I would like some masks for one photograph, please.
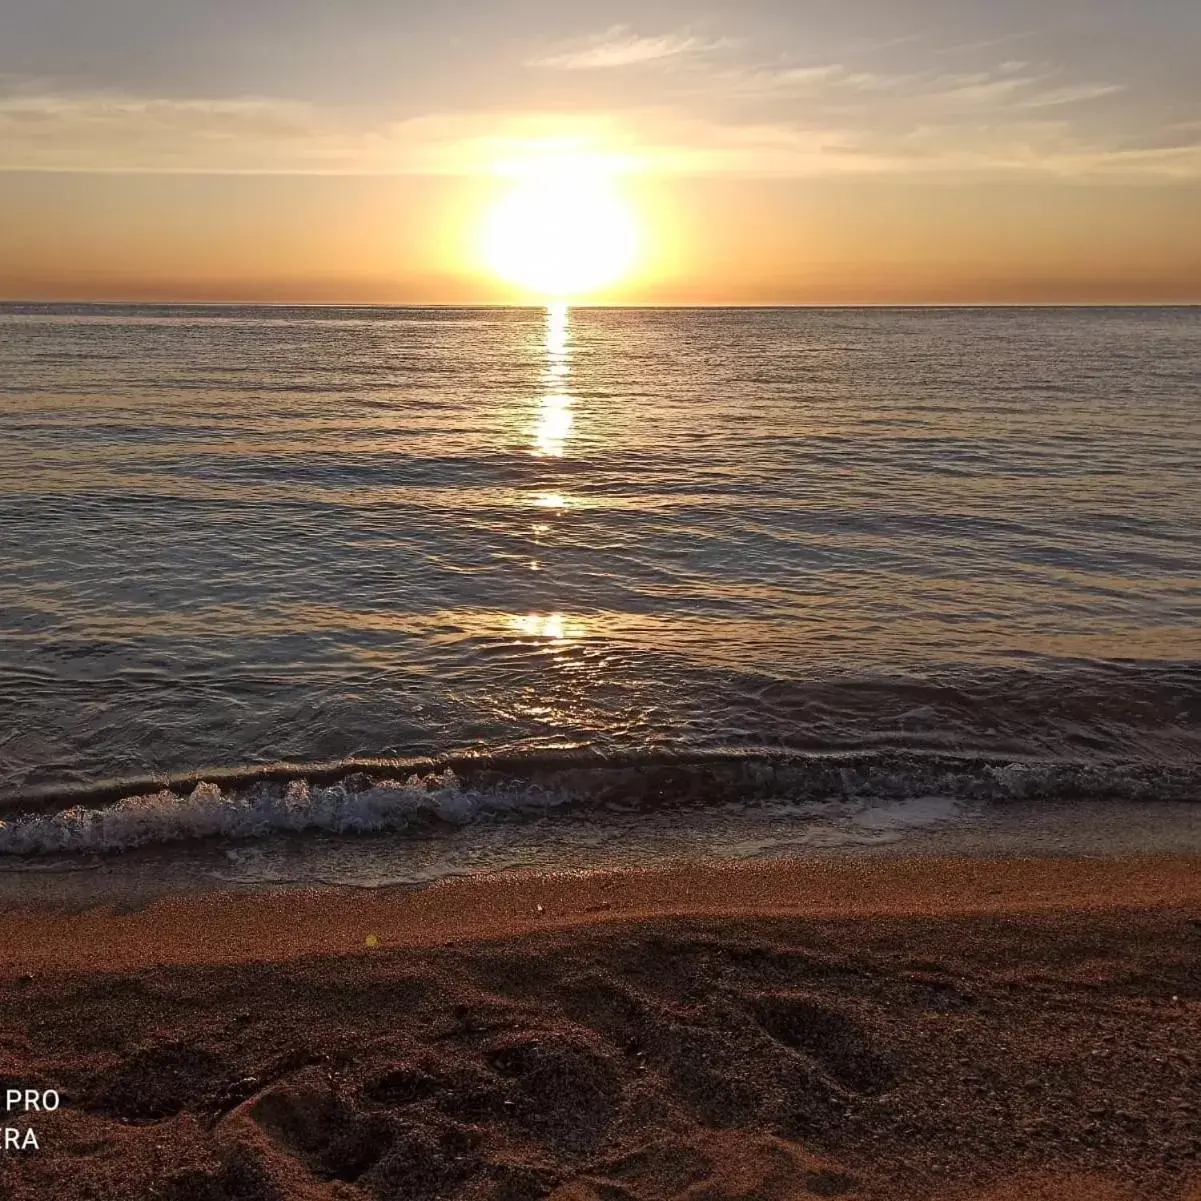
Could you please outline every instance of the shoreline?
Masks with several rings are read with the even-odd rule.
[[[975,916],[1000,913],[1201,908],[1201,855],[1165,855],[1102,859],[950,859],[826,857],[562,873],[514,873],[446,879],[423,888],[391,887],[370,890],[335,887],[212,892],[117,905],[12,905],[0,930],[0,977],[45,971],[130,970],[159,965],[275,961],[306,955],[351,955],[365,950],[369,934],[381,950],[517,937],[533,932],[653,918],[726,917],[859,918],[917,916]]]

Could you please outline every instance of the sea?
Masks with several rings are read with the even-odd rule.
[[[820,854],[1045,854],[1201,848],[1201,378],[1201,308],[386,308],[1,304],[0,322],[0,871],[114,871],[139,862],[225,884],[412,884],[468,872]]]

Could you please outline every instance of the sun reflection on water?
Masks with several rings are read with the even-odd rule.
[[[532,614],[515,616],[511,620],[512,628],[525,636],[541,638],[557,642],[562,642],[578,636],[578,632],[568,629],[561,614],[553,613],[546,615]]]
[[[547,306],[544,340],[544,363],[541,379],[541,392],[530,453],[539,458],[562,459],[574,430],[573,399],[569,392],[568,379],[571,373],[570,316],[567,303],[552,303]],[[560,612],[512,615],[507,620],[509,627],[521,635],[547,644],[558,651],[584,636],[584,628],[576,622],[569,626]],[[562,516],[571,502],[562,492],[549,490],[534,492],[529,503],[545,512],[540,517]],[[531,523],[533,545],[549,552],[553,544],[552,524],[543,519]],[[542,571],[545,566],[539,557],[527,562],[529,570]]]
[[[543,375],[543,391],[535,433],[535,455],[550,457],[563,457],[566,443],[573,431],[572,399],[566,389],[566,382],[570,372],[569,309],[565,303],[548,304],[545,340],[546,364]]]

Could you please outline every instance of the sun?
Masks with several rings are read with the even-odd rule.
[[[510,283],[549,299],[576,300],[617,282],[632,272],[639,252],[640,232],[633,208],[620,191],[612,174],[592,163],[566,158],[540,163],[519,173],[489,212],[483,226],[482,257],[490,270]]]

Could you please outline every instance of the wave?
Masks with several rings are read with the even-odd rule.
[[[606,811],[723,806],[732,809],[770,803],[808,804],[836,800],[892,802],[927,797],[1002,803],[1009,801],[1086,802],[1090,800],[1193,801],[1201,798],[1201,765],[1003,761],[908,753],[792,754],[762,752],[679,756],[661,753],[598,761],[595,755],[479,756],[419,765],[377,760],[232,769],[147,786],[147,782],[111,783],[66,797],[42,797],[0,824],[0,856],[122,852],[146,846],[216,838],[247,839],[310,831],[346,834],[415,830],[432,823],[466,826],[480,820],[516,820],[568,807],[603,823]]]

